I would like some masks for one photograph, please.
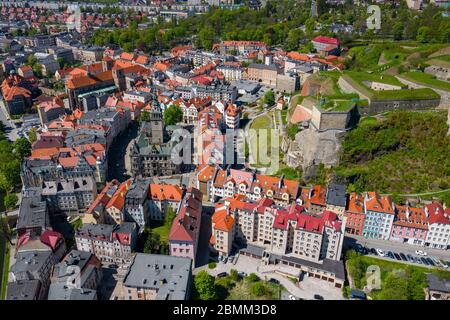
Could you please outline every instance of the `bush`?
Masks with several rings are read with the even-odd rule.
[[[259,281],[259,277],[254,273],[252,273],[246,278],[251,282],[255,282]]]
[[[258,297],[259,297],[263,296],[267,294],[267,289],[264,283],[262,282],[256,282],[251,286],[251,290],[252,294]]]
[[[230,272],[230,276],[229,274],[230,279],[232,279],[234,281],[239,281],[239,278],[238,271],[234,269],[231,269]]]
[[[216,263],[214,262],[209,262],[208,264],[208,268],[211,269],[215,269],[216,267]]]
[[[17,204],[18,200],[18,198],[16,194],[14,193],[9,193],[11,194],[7,194],[4,198],[4,206],[8,209],[10,210],[15,208]]]

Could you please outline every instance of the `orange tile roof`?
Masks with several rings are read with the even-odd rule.
[[[183,192],[181,188],[177,185],[161,184],[150,184],[149,193],[149,198],[152,199],[161,201],[165,200],[176,201],[181,201]]]
[[[113,207],[119,210],[122,210],[124,206],[125,202],[125,198],[127,191],[132,183],[132,179],[130,179],[125,182],[122,183],[116,191],[106,206],[107,209]]]
[[[364,211],[364,197],[354,192],[349,195],[348,209],[346,210],[351,213],[363,213]]]
[[[387,196],[380,196],[375,192],[368,192],[368,196],[369,198],[366,202],[366,209],[370,211],[381,212],[390,214],[394,214],[394,209],[392,205],[392,203],[389,197]]]
[[[231,232],[232,229],[234,224],[234,218],[231,216],[227,214],[227,210],[222,209],[215,212],[212,217],[212,222],[214,226],[214,229],[226,232]]]
[[[67,158],[60,157],[58,160],[61,165],[65,168],[71,168],[76,167],[77,164],[79,159],[79,158],[75,156],[73,157],[65,157]]]
[[[98,82],[111,81],[113,80],[112,70],[108,70],[97,74],[89,76],[89,75],[84,76],[74,77],[68,80],[67,83],[67,88],[70,89],[74,89],[86,87],[96,85]]]

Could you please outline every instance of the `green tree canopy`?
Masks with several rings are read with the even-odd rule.
[[[201,300],[214,300],[216,297],[216,292],[215,288],[214,277],[210,275],[205,271],[201,271],[195,276],[194,283],[196,290],[198,293]]]
[[[183,120],[183,113],[182,109],[178,106],[174,105],[169,106],[164,112],[164,121],[166,125],[174,125]]]
[[[30,156],[31,154],[31,144],[29,140],[25,138],[20,138],[13,142],[13,152],[17,155],[20,160],[22,160],[26,157]]]
[[[4,198],[4,206],[8,209],[13,209],[16,207],[18,200],[18,198],[16,194],[14,193],[9,193],[11,194],[7,194]]]

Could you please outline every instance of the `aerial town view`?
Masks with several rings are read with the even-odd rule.
[[[111,0],[56,1],[0,0],[0,300],[110,300],[166,300],[255,301],[269,305],[283,299],[294,305],[304,300],[450,300],[450,1],[444,0]]]

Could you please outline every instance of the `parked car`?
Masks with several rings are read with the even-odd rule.
[[[376,249],[377,254],[382,257],[385,257],[386,255],[384,251],[380,249]]]
[[[269,282],[276,284],[279,284],[280,283],[277,279],[271,278],[270,277]]]
[[[237,273],[239,274],[238,275],[243,278],[244,277],[248,276],[247,275],[247,273],[242,271],[241,271]]]
[[[422,262],[419,257],[414,257],[414,262],[418,264],[422,264]]]
[[[294,295],[290,294],[289,297],[290,300],[298,300]]]
[[[108,267],[112,269],[116,269],[119,267],[115,264],[110,264]]]
[[[396,260],[402,260],[399,254],[398,253],[394,253],[394,256]]]
[[[408,254],[406,256],[408,261],[411,262],[415,262],[414,257],[412,255]]]
[[[394,255],[392,251],[388,251],[386,254],[386,256],[392,259],[395,259]]]
[[[430,258],[428,256],[426,259],[431,266],[436,266],[435,262]]]
[[[424,263],[422,264],[429,265],[430,265],[428,261],[423,257],[420,258],[420,260]]]
[[[405,254],[401,253],[399,253],[400,258],[404,261],[408,261],[407,256],[406,258]]]
[[[313,298],[314,296],[314,299],[319,300],[324,300],[323,296],[322,296],[318,294],[314,294]]]
[[[370,254],[377,255],[378,255],[376,249],[374,248],[372,248],[369,250]]]
[[[234,258],[234,256],[229,256],[227,260],[228,263],[233,262]]]
[[[356,244],[355,249],[355,251],[359,253],[364,255],[368,253],[367,247],[366,249],[363,245],[359,244]]]
[[[427,253],[421,250],[416,250],[415,253],[420,256],[427,256]]]
[[[216,277],[221,278],[227,276],[227,273],[226,272],[222,272],[216,275],[218,276]]]

